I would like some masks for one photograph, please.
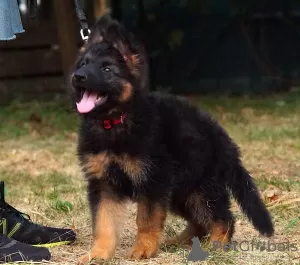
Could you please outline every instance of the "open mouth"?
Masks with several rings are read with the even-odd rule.
[[[99,106],[105,103],[108,97],[107,93],[95,92],[87,91],[86,89],[80,88],[76,88],[77,99],[76,101],[77,109],[79,113],[87,113],[91,111],[97,106]]]

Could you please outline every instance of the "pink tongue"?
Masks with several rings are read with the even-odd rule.
[[[83,97],[79,103],[75,103],[77,104],[77,108],[80,113],[87,113],[91,111],[95,106],[97,99],[97,93],[90,93],[86,91],[85,90]]]

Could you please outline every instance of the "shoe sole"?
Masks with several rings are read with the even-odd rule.
[[[34,245],[32,246],[39,247],[43,247],[50,248],[64,245],[68,245],[74,242],[75,241],[62,241],[58,242],[50,243],[42,244]]]

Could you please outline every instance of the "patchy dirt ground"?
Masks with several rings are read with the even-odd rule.
[[[206,265],[221,264],[300,264],[300,117],[299,92],[295,91],[287,95],[272,96],[264,99],[245,97],[241,98],[209,97],[192,98],[195,104],[199,104],[213,115],[228,131],[232,137],[240,146],[244,163],[255,179],[273,216],[276,230],[275,236],[270,239],[260,237],[240,211],[234,202],[232,208],[237,219],[235,238],[238,251],[213,251],[203,246],[209,253],[207,260],[197,263]],[[28,213],[34,221],[47,225],[66,227],[71,227],[78,232],[78,241],[72,245],[51,249],[53,258],[51,264],[75,264],[79,256],[85,254],[91,246],[92,242],[90,213],[87,202],[84,182],[77,164],[76,151],[76,116],[68,110],[62,102],[50,103],[42,103],[32,102],[24,104],[16,102],[0,110],[0,179],[6,181],[7,201],[23,212]],[[135,205],[128,205],[128,217],[124,226],[115,259],[105,264],[193,264],[186,261],[189,249],[161,247],[157,257],[150,260],[136,262],[125,259],[126,254],[133,242],[135,230]],[[173,234],[184,229],[184,221],[174,216],[168,216],[165,234]],[[262,243],[271,251],[261,251],[255,247]]]

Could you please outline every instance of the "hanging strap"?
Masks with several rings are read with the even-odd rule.
[[[81,36],[83,41],[87,41],[88,37],[90,33],[90,32],[87,21],[85,14],[80,4],[80,0],[74,0],[77,17],[79,21],[80,25],[81,28],[80,33]]]
[[[37,0],[27,0],[27,4],[29,16],[29,18],[34,19],[36,18],[37,14]]]

